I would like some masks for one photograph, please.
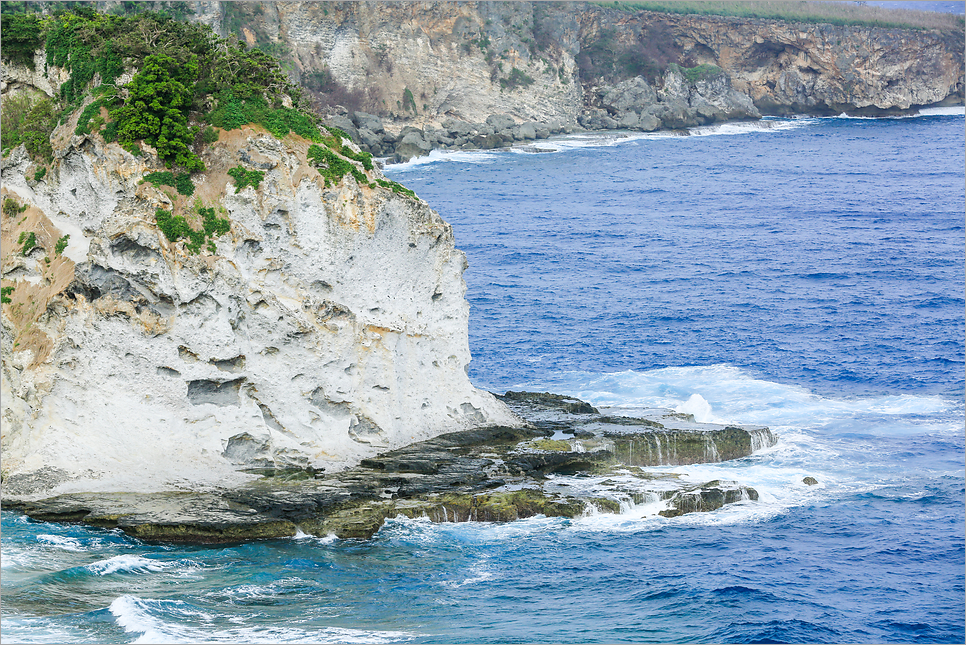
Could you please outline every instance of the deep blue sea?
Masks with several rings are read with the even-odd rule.
[[[369,542],[308,537],[225,547],[175,547],[144,544],[113,531],[33,522],[7,510],[2,513],[2,637],[4,642],[718,642],[964,642],[966,635],[964,452],[964,247],[964,118],[961,109],[893,119],[780,119],[696,129],[691,136],[575,134],[510,151],[439,154],[385,172],[416,191],[450,222],[471,266],[466,272],[473,382],[489,390],[525,389],[573,394],[600,406],[676,408],[706,420],[770,425],[780,436],[778,445],[746,459],[721,464],[659,468],[690,480],[731,479],[758,489],[761,500],[667,520],[628,505],[621,515],[590,515],[575,520],[535,518],[502,525],[392,520]]]

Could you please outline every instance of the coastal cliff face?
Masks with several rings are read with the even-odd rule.
[[[252,44],[262,43],[285,50],[293,74],[311,88],[313,75],[326,73],[354,93],[365,110],[396,120],[437,125],[448,117],[479,124],[492,114],[509,114],[519,122],[576,123],[581,114],[592,118],[599,108],[616,122],[605,127],[638,126],[629,116],[632,111],[646,129],[772,114],[891,113],[943,102],[962,103],[964,94],[963,33],[795,23],[767,20],[622,11],[580,3],[344,3],[280,2],[259,4],[224,3],[218,12],[212,3],[198,3],[198,19],[208,21],[225,34],[234,28]],[[649,87],[619,109],[608,97],[620,83],[630,81]],[[699,70],[690,76],[662,71],[670,64]],[[718,107],[713,119],[695,108],[705,102]],[[721,77],[713,89],[700,84],[711,77]]]
[[[502,402],[470,385],[463,253],[455,249],[451,227],[423,202],[378,186],[379,168],[368,171],[366,186],[348,174],[332,187],[306,159],[309,142],[293,134],[281,141],[256,126],[226,132],[204,152],[205,173],[193,175],[193,197],[142,181],[146,173],[164,168],[148,145],[138,157],[97,135],[75,135],[76,115],[53,134],[54,160],[44,177],[35,181],[35,166],[21,146],[2,159],[3,200],[19,210],[2,215],[2,270],[5,284],[14,287],[2,307],[2,445],[5,500],[78,490],[150,490],[232,484],[252,478],[239,470],[285,468],[336,471],[380,452],[439,434],[494,423],[519,423]],[[231,229],[197,254],[167,239],[156,222],[156,209],[197,220],[202,207],[229,221]],[[227,170],[239,165],[265,172],[259,186],[239,189]],[[8,89],[29,77],[3,68]]]

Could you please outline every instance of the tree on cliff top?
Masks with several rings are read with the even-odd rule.
[[[150,55],[145,58],[143,66],[126,87],[130,94],[121,106],[110,112],[117,123],[116,130],[120,145],[132,145],[138,140],[143,140],[156,148],[160,157],[191,172],[204,170],[203,162],[189,149],[189,143],[193,141],[194,135],[188,125],[187,111],[192,101],[192,87],[198,75],[198,59],[194,54],[182,65],[168,55]]]

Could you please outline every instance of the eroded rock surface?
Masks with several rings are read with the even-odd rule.
[[[764,115],[898,114],[924,105],[962,104],[964,97],[964,51],[962,26],[939,29],[905,29],[622,10],[587,3],[491,2],[431,3],[269,2],[260,10],[233,7],[234,18],[259,39],[286,44],[296,77],[311,87],[316,74],[328,74],[345,89],[345,100],[359,103],[330,118],[373,154],[404,160],[427,153],[431,148],[490,149],[541,138],[575,128],[640,130],[675,129]],[[197,17],[225,31],[217,10],[206,10]],[[220,3],[202,3],[213,9]]]
[[[512,407],[529,421],[523,426],[490,426],[449,433],[364,459],[360,465],[333,475],[298,469],[260,469],[261,479],[231,489],[201,493],[122,494],[100,493],[66,495],[19,504],[28,515],[39,520],[82,522],[121,529],[140,538],[164,541],[225,542],[294,535],[298,531],[322,536],[332,534],[344,538],[370,538],[388,517],[424,517],[436,522],[507,521],[539,515],[573,518],[589,513],[618,513],[628,506],[650,503],[654,516],[675,517],[686,513],[714,511],[730,503],[752,503],[759,498],[754,488],[728,481],[694,482],[673,473],[644,471],[638,464],[666,465],[708,462],[745,457],[778,441],[767,428],[698,424],[686,415],[664,410],[639,411],[640,416],[603,415],[581,400],[549,394],[512,393]],[[664,452],[626,463],[628,442],[666,446]],[[579,429],[583,439],[574,438]]]
[[[305,157],[310,143],[293,134],[281,141],[256,126],[226,132],[203,153],[206,172],[193,175],[193,196],[143,181],[144,174],[165,169],[148,146],[139,157],[96,135],[75,135],[73,120],[54,131],[55,159],[41,182],[32,179],[34,166],[21,146],[2,160],[2,196],[23,209],[19,216],[2,216],[2,274],[12,291],[2,307],[2,435],[4,500],[62,493],[122,490],[148,492],[237,484],[252,478],[244,469],[293,467],[333,473],[383,451],[455,430],[519,422],[500,401],[470,385],[463,253],[455,248],[451,227],[424,202],[381,187],[378,167],[329,185]],[[155,218],[157,209],[198,223],[203,207],[230,221],[230,231],[196,253],[166,237]],[[265,172],[259,186],[236,190],[227,170],[239,166]]]

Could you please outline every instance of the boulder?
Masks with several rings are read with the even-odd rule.
[[[424,139],[421,132],[417,130],[407,132],[396,145],[394,157],[397,162],[404,162],[416,157],[428,155],[433,146]]]
[[[639,117],[637,128],[642,131],[649,132],[656,130],[661,127],[661,120],[651,113],[642,113]]]
[[[378,134],[384,132],[384,124],[379,116],[359,111],[353,113],[353,121],[358,129],[367,129],[374,133]]]
[[[536,131],[535,124],[531,122],[527,122],[517,126],[514,132],[514,137],[520,136],[520,140],[534,140],[536,137]]]
[[[367,147],[375,154],[376,149],[382,149],[382,145],[383,137],[380,135],[366,128],[362,128],[358,132],[361,141],[361,145],[365,145]]]
[[[472,141],[476,148],[483,149],[492,149],[499,148],[504,146],[504,141],[501,136],[496,134],[484,135],[480,134],[473,138]]]
[[[642,77],[639,76],[619,83],[614,86],[607,87],[600,92],[601,98],[599,105],[615,113],[625,113],[629,111],[640,112],[644,107],[655,104],[658,99],[656,90]]]
[[[448,118],[442,122],[442,128],[451,136],[456,137],[469,135],[476,129],[472,124],[456,119]]]
[[[503,130],[511,129],[516,125],[516,121],[512,116],[505,114],[494,114],[487,117],[486,122],[489,125],[494,128],[494,131],[499,132]]]
[[[346,116],[340,115],[330,115],[323,120],[324,124],[328,126],[332,126],[341,130],[347,134],[353,142],[357,144],[361,142],[358,131],[351,119]]]
[[[639,125],[639,115],[632,110],[621,115],[618,123],[621,128],[632,129],[636,129]]]

